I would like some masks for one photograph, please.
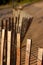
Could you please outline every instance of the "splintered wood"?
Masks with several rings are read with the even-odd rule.
[[[43,65],[42,62],[42,60],[43,56],[42,58],[43,54],[43,49],[41,48],[38,49],[38,54],[37,65]]]
[[[11,45],[11,31],[8,31],[8,33],[7,37],[8,35],[7,39],[8,37],[7,42],[7,65],[10,65],[10,57]]]
[[[20,65],[20,33],[17,33],[17,58],[16,65]]]
[[[31,43],[31,39],[27,39],[26,50],[25,62],[25,65],[29,65],[30,53]]]
[[[3,65],[3,52],[4,46],[4,42],[5,30],[3,28],[2,33],[1,44],[1,65]]]

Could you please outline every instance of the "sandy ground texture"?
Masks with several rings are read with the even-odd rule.
[[[30,61],[30,65],[36,65],[37,63],[37,61],[38,57],[37,59],[38,49],[39,47],[43,48],[43,2],[38,2],[40,3],[36,3],[31,5],[24,8],[24,11],[27,11],[25,12],[33,16],[33,20],[29,28],[28,29],[28,30],[22,43],[22,46],[25,45],[25,44],[27,40],[27,38],[32,39],[32,43],[31,52]]]

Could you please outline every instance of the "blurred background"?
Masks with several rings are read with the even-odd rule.
[[[12,2],[15,3],[13,2],[20,3],[28,3],[33,2],[42,1],[40,0],[0,0],[0,5],[11,4]]]

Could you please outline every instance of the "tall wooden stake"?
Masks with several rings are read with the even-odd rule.
[[[14,15],[14,28],[15,30],[16,21],[16,17]]]
[[[17,33],[17,58],[16,65],[20,65],[20,33]]]
[[[25,62],[25,65],[29,65],[29,61],[30,53],[31,43],[31,39],[27,39],[26,50]]]
[[[8,35],[7,39],[8,37],[7,42],[7,65],[10,65],[10,56],[11,44],[11,31],[8,31],[8,33],[7,37]]]
[[[0,20],[0,42],[1,40],[1,32],[2,28],[1,25],[2,27],[2,22]]]
[[[6,30],[2,29],[2,33],[1,44],[1,65],[3,65],[3,53],[4,45],[4,41],[5,31]]]
[[[42,65],[42,61],[43,51],[43,49],[41,48],[38,49],[38,54],[37,65]]]

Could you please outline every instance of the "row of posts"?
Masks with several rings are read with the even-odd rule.
[[[15,44],[14,38],[16,40],[15,37],[17,32],[20,32],[20,28],[19,28],[19,17],[15,17],[15,16],[13,16],[6,19],[1,20],[1,22],[0,22],[1,24],[0,25],[2,25],[0,26],[0,41],[1,41],[1,65],[6,65],[7,64],[8,65],[12,64],[10,63],[10,59],[12,59],[12,57],[15,57],[11,55],[14,55],[15,51],[14,52],[12,50],[15,49],[13,45]],[[4,56],[7,57],[4,59]],[[11,61],[14,61],[15,59]],[[2,63],[5,62],[5,63]],[[15,64],[15,63],[12,63]],[[13,38],[11,39],[11,38]],[[13,46],[13,48],[12,47]],[[16,29],[16,30],[15,29]],[[10,31],[11,31],[11,32]],[[3,41],[2,41],[3,40]],[[16,46],[16,45],[15,45]],[[11,48],[12,48],[12,49]],[[12,53],[12,54],[11,54]],[[12,56],[12,57],[11,56]],[[7,58],[7,59],[6,59]]]
[[[7,64],[5,65],[10,65],[10,61],[11,63],[10,59],[11,55],[10,57],[11,53],[10,54],[11,49],[11,31],[8,31],[7,36]],[[29,65],[30,54],[31,48],[31,39],[27,39],[26,48],[26,52],[25,61],[25,65]],[[16,65],[20,65],[20,58],[21,60],[20,56],[20,52],[21,54],[20,49],[20,33],[17,33],[17,54]],[[3,65],[3,54],[4,50],[3,52],[4,47],[4,43],[5,35],[5,31],[6,30],[2,29],[2,33],[1,42],[1,65]],[[42,65],[43,55],[43,48],[38,48],[38,54],[37,65]]]
[[[6,26],[7,26],[7,47],[6,47],[7,48],[7,51],[6,51],[6,57],[7,59],[6,59],[6,65],[10,65],[11,61],[10,59],[11,59],[11,52],[10,52],[11,51],[11,43],[12,41],[11,41],[12,35],[11,35],[12,34],[12,31],[11,28],[9,27],[9,21],[7,21],[7,25],[5,23],[4,28],[3,25],[2,26],[3,28],[2,28],[2,33],[1,33],[2,36],[1,36],[1,65],[3,65],[3,52],[4,52],[4,45],[5,45],[4,40],[5,40],[5,29],[6,29]],[[20,39],[21,37],[20,37],[20,32],[21,32],[21,24],[19,25],[20,27],[18,27],[18,25],[20,22],[18,22],[19,21],[19,18],[17,18],[17,19],[14,17],[14,22],[13,23],[14,23],[14,30],[13,31],[15,31],[15,24],[16,24],[16,33],[17,33],[17,37],[16,38],[17,38],[17,42],[16,43],[17,43],[17,56],[16,57],[17,59],[16,59],[16,65],[20,65],[20,62],[21,62],[20,60],[21,60],[21,57],[20,56],[21,56],[21,50],[20,49],[21,42],[20,41],[22,40]],[[29,65],[29,62],[30,62],[30,52],[31,52],[31,39],[27,39],[27,43],[26,43],[26,56],[25,56],[25,65]],[[43,49],[41,48],[38,49],[38,59],[37,59],[37,65],[42,65],[42,61],[43,59],[42,59],[42,56],[43,56]],[[16,24],[16,20],[17,20],[17,24]],[[10,21],[12,23],[12,21]],[[16,20],[15,19],[16,19]],[[5,21],[4,22],[5,22]],[[12,26],[12,25],[11,25]],[[15,39],[14,39],[15,40]],[[5,60],[4,61],[5,61]],[[13,64],[13,63],[12,64]]]

